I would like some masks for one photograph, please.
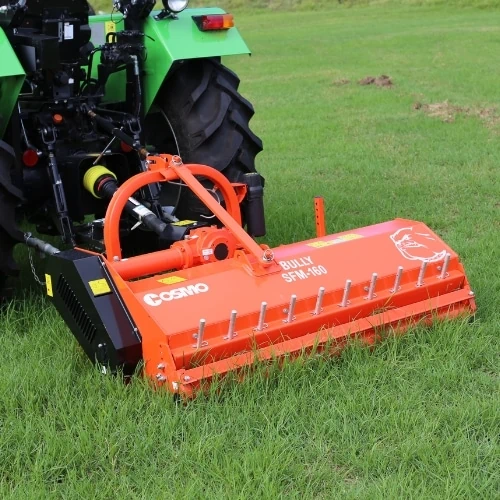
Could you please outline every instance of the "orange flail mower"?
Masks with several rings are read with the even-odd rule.
[[[472,314],[476,308],[474,298],[458,255],[422,222],[400,219],[326,236],[322,198],[315,199],[316,238],[273,248],[258,244],[242,227],[240,204],[245,195],[245,185],[232,184],[218,171],[203,165],[183,165],[178,156],[148,156],[149,170],[132,177],[117,187],[113,174],[102,167],[88,176],[86,187],[96,195],[111,194],[104,225],[104,254],[75,249],[50,256],[47,273],[47,292],[88,355],[105,369],[131,371],[143,359],[145,375],[172,392],[190,397],[203,382],[261,360],[322,348],[333,342],[337,347],[354,335],[372,343],[380,329],[404,330],[418,322]],[[219,223],[201,225],[192,221],[173,222],[174,229],[186,232],[166,249],[122,259],[120,220],[125,210],[141,213],[139,220],[153,231],[158,223],[149,211],[135,202],[132,195],[148,185],[171,181],[183,182],[215,216]],[[219,197],[214,197],[199,181],[200,177],[213,183]]]

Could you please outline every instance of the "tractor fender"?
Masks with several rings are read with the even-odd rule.
[[[157,21],[153,15],[149,17],[145,25],[145,31],[146,37],[145,42],[148,55],[145,65],[146,76],[145,81],[145,106],[148,110],[175,60],[216,57],[251,53],[236,27],[227,30],[206,32],[200,31],[193,20],[193,16],[197,16],[209,14],[222,14],[226,12],[219,8],[201,8],[199,9],[188,9],[179,14],[178,19]]]
[[[0,71],[0,138],[2,138],[19,95],[25,76],[25,72],[4,31],[0,27],[0,52],[1,56]]]
[[[156,17],[159,12],[155,11],[145,20],[144,27],[146,52],[147,56],[144,65],[144,112],[148,111],[175,61],[190,59],[218,57],[231,55],[250,54],[250,50],[238,31],[235,27],[226,30],[206,32],[201,32],[193,20],[193,16],[212,14],[222,14],[226,12],[219,8],[195,8],[186,10],[178,14],[176,18],[167,18],[159,20]],[[93,16],[89,19],[92,31],[92,42],[96,45],[103,43],[107,32],[123,29],[120,15],[112,14]],[[113,98],[117,98],[117,93],[112,89]]]

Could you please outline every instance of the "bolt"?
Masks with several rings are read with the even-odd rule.
[[[157,375],[156,373],[156,378],[158,381],[159,382],[164,382],[166,380],[165,376],[161,375],[163,374],[158,373]]]
[[[450,253],[446,253],[442,268],[441,265],[439,270],[441,271],[441,272],[439,276],[440,279],[444,279],[448,276],[447,269],[448,269],[451,257],[451,255]]]
[[[398,270],[395,279],[394,285],[392,289],[389,290],[391,294],[392,293],[396,293],[400,288],[400,284],[403,271],[403,267],[399,265]]]
[[[163,370],[165,367],[164,363],[160,363],[157,365],[157,369],[159,370]]]
[[[340,305],[340,307],[347,307],[350,301],[348,299],[351,286],[352,282],[351,280],[347,279],[345,285],[342,301]]]
[[[318,294],[314,312],[311,314],[315,315],[319,315],[322,310],[322,307],[321,307],[325,291],[325,287],[320,287],[318,291]]]
[[[186,376],[183,377],[184,381],[188,382],[189,381],[191,380],[191,377],[186,375]]]
[[[261,305],[260,313],[257,327],[254,329],[257,331],[262,331],[267,325],[265,322],[265,317],[267,306],[267,302],[262,302]]]
[[[197,340],[196,344],[192,346],[194,347],[193,348],[201,349],[200,348],[207,345],[208,343],[205,341],[203,339],[204,332],[206,324],[206,320],[202,318],[199,322],[199,326],[198,331],[195,335],[195,337]]]
[[[368,292],[368,296],[365,298],[368,300],[372,300],[375,296],[376,298],[375,289],[376,284],[377,280],[377,276],[378,277],[377,273],[373,273]]]
[[[424,284],[424,278],[426,270],[428,263],[427,261],[422,261],[422,263],[416,285],[418,287],[422,287]]]
[[[232,310],[231,313],[227,336],[224,337],[225,340],[230,340],[235,336],[237,335],[235,331],[235,326],[237,314],[237,310]]]
[[[294,311],[296,303],[297,296],[293,293],[291,296],[289,308],[288,309],[287,318],[284,322],[291,323],[294,319]]]

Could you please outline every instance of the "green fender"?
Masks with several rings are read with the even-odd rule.
[[[17,101],[25,76],[24,71],[9,41],[2,28],[0,28],[0,52],[1,56],[0,71],[0,138],[2,138],[6,127],[9,121],[14,107]]]
[[[153,17],[159,12],[153,12],[145,22],[144,28],[147,57],[145,62],[144,93],[144,104],[146,113],[151,106],[166,77],[174,62],[179,60],[243,54],[251,54],[249,49],[236,28],[222,31],[201,32],[191,17],[209,14],[222,14],[226,12],[219,8],[198,8],[196,9],[187,9],[179,14],[177,19],[168,18],[158,21]],[[95,45],[103,43],[107,32],[123,29],[122,17],[116,14],[91,16],[90,20],[92,31],[92,40]],[[124,98],[124,82],[114,78],[110,83],[112,100],[117,100],[118,96]]]

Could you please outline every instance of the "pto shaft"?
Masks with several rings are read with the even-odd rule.
[[[117,178],[114,173],[103,166],[95,166],[86,171],[83,181],[84,187],[95,197],[101,199],[111,199],[118,188]],[[167,225],[150,210],[134,198],[130,197],[125,206],[125,211],[137,220],[141,222],[147,228],[159,235],[163,233]]]

